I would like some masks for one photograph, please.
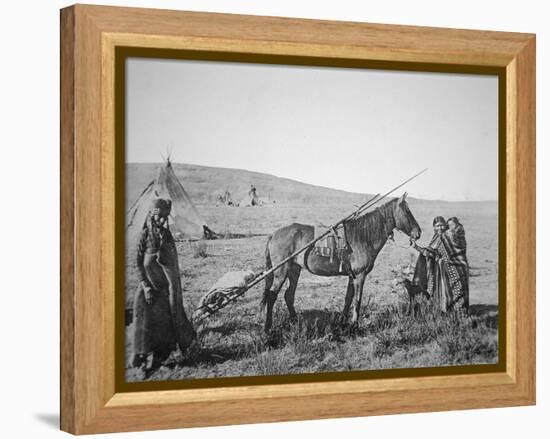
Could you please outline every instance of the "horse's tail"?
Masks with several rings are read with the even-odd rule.
[[[260,308],[263,309],[266,305],[270,290],[273,283],[274,277],[273,273],[271,273],[265,277],[265,286],[262,298],[260,304]],[[272,269],[272,263],[269,250],[269,245],[272,238],[272,234],[267,241],[265,252],[265,261],[266,271]]]

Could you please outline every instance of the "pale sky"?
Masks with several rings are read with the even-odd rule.
[[[406,186],[409,195],[430,199],[459,200],[497,200],[498,191],[498,78],[494,76],[384,71],[378,70],[248,64],[216,62],[143,59],[134,58],[127,60],[126,162],[159,162],[170,148],[172,162],[241,169],[267,173],[307,183],[355,192],[376,193],[386,191],[427,166],[430,170]]]

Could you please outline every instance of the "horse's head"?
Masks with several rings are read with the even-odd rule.
[[[396,201],[393,214],[395,222],[395,228],[404,233],[414,240],[420,239],[421,234],[421,230],[416,220],[410,210],[406,201],[407,192],[406,192]]]

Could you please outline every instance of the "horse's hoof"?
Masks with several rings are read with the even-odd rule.
[[[342,314],[340,314],[335,316],[334,321],[333,320],[334,325],[341,327],[339,328],[344,328],[348,326],[348,317]]]
[[[348,332],[350,336],[354,336],[358,333],[359,327],[359,326],[357,322],[354,322],[349,325]]]
[[[275,332],[271,332],[268,334],[266,334],[265,343],[264,343],[266,347],[271,348],[275,348],[279,345],[280,341],[279,338]]]

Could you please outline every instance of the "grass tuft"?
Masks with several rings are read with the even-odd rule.
[[[208,249],[206,242],[202,241],[200,241],[195,245],[193,247],[193,256],[195,259],[200,258],[205,258],[208,256],[207,251],[207,247]]]

